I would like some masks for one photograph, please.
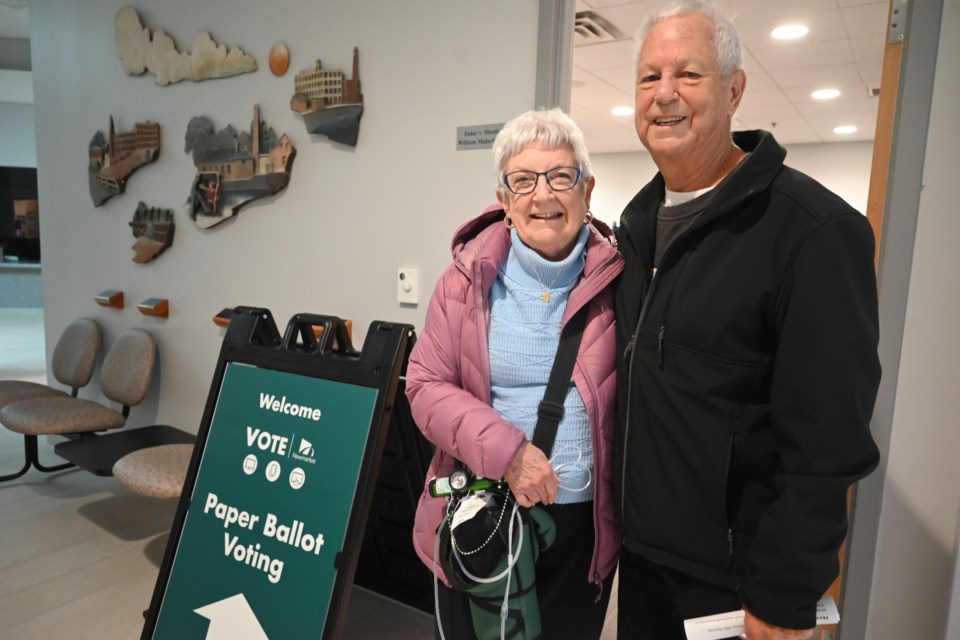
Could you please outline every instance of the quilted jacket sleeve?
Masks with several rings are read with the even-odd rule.
[[[414,419],[426,438],[444,452],[461,460],[476,474],[484,477],[501,478],[524,440],[523,431],[504,421],[483,398],[489,397],[489,375],[484,372],[486,356],[482,354],[475,315],[468,312],[469,287],[462,280],[463,276],[451,266],[441,279],[430,301],[423,330],[411,354],[407,372],[407,394]]]

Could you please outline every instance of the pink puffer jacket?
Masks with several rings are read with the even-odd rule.
[[[436,446],[416,515],[413,543],[422,561],[432,570],[436,531],[443,517],[445,499],[431,498],[425,487],[430,478],[449,476],[456,456],[478,476],[501,479],[525,438],[522,430],[504,421],[491,406],[488,352],[489,291],[511,248],[509,232],[503,223],[504,211],[494,205],[456,231],[452,247],[453,263],[444,271],[430,301],[425,324],[410,357],[405,387],[414,419],[426,438]],[[594,219],[588,240],[584,273],[570,295],[563,322],[585,305],[591,305],[573,374],[574,382],[583,400],[592,426],[594,461],[594,516],[596,544],[588,581],[606,578],[615,566],[621,539],[615,521],[612,488],[612,452],[615,423],[615,342],[612,284],[624,265],[608,226]]]

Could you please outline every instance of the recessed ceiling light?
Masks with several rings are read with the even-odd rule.
[[[633,115],[635,111],[633,107],[625,106],[617,106],[611,109],[611,113],[616,116],[628,116]]]
[[[803,25],[784,25],[774,29],[771,33],[772,37],[779,40],[787,40],[800,38],[806,35],[810,29]]]
[[[842,126],[838,126],[833,129],[834,133],[843,135],[850,134],[857,132],[857,127],[852,125],[844,125]]]
[[[811,97],[817,100],[829,100],[837,97],[842,94],[839,90],[830,88],[826,88],[817,90],[811,93]]]

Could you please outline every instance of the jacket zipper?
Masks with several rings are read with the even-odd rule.
[[[625,468],[626,463],[630,430],[629,426],[632,402],[632,376],[634,367],[635,343],[650,307],[650,301],[653,297],[657,289],[659,268],[652,268],[650,284],[643,301],[637,323],[634,331],[624,353],[624,359],[628,361],[627,378],[627,399],[624,423],[625,427],[623,451],[623,463]],[[707,220],[701,220],[699,224],[673,240],[664,251],[661,262],[663,264],[679,242],[696,229],[702,226]],[[658,360],[659,368],[663,370],[663,343],[666,330],[666,316],[660,327],[658,334]],[[626,469],[621,474],[621,497],[620,512],[625,519]],[[726,208],[709,218],[725,212]],[[752,189],[745,197],[752,195]],[[629,230],[623,230],[629,234]]]
[[[642,304],[636,327],[624,352],[624,359],[628,361],[627,378],[627,400],[624,421],[623,470],[621,474],[621,497],[620,512],[622,517],[626,519],[625,503],[626,487],[626,465],[630,428],[629,429],[632,403],[632,376],[634,367],[635,343],[643,322],[649,310],[650,302],[655,292],[655,284],[659,282],[657,276],[659,269],[653,268],[649,287]],[[689,229],[670,243],[663,253],[661,264],[665,262],[667,257],[678,243],[696,230],[718,217],[739,206],[744,201],[753,196],[755,189],[750,189],[747,193],[724,206],[707,217],[701,218],[696,226]],[[666,329],[665,322],[660,326],[658,334],[658,354],[659,368],[663,369],[663,341]],[[733,547],[733,529],[727,528],[727,539],[731,558]],[[624,233],[630,233],[626,226],[622,224]]]
[[[661,325],[659,330],[658,337],[658,362],[660,370],[663,370],[663,344],[664,336],[666,328],[665,325]]]

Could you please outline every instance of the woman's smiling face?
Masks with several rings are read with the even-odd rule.
[[[497,196],[522,241],[529,247],[548,260],[558,261],[567,257],[572,249],[586,217],[595,180],[591,177],[586,184],[577,184],[573,189],[554,191],[548,184],[545,176],[541,175],[537,179],[534,191],[526,194],[515,194],[503,187],[498,189]],[[508,161],[504,174],[520,170],[526,170],[541,173],[559,167],[579,167],[572,148],[568,145],[553,147],[537,143],[526,147]]]

